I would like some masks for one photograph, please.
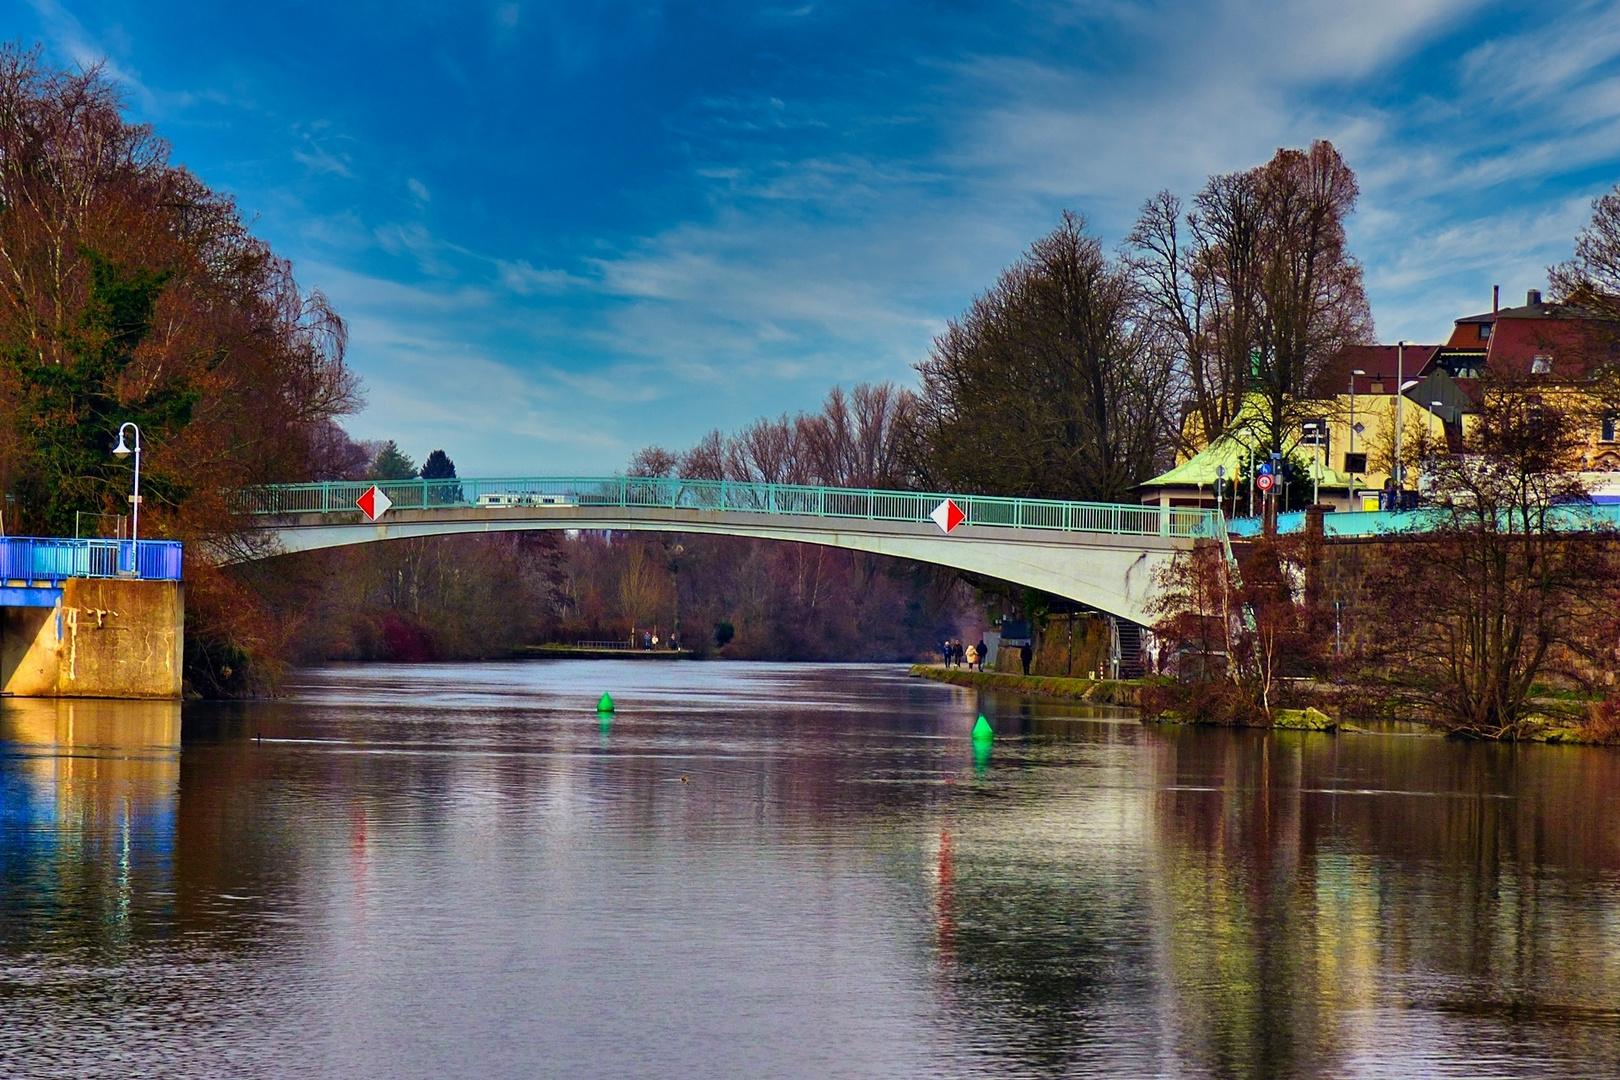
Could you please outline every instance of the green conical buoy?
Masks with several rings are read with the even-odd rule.
[[[597,707],[599,713],[607,713],[612,714],[615,710],[615,705],[609,693],[604,692],[599,700]]]
[[[975,743],[994,740],[994,732],[990,724],[984,716],[980,714],[972,730],[972,738]]]

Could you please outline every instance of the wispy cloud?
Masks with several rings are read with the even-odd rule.
[[[1382,333],[1430,339],[1485,301],[1491,283],[1522,291],[1563,255],[1591,197],[1620,176],[1620,6],[1606,1],[1530,9],[1514,0],[1036,0],[992,9],[801,5],[759,9],[576,8],[533,2],[397,12],[383,41],[364,17],[334,9],[319,43],[259,19],[200,36],[179,6],[103,26],[71,0],[33,0],[33,29],[64,60],[110,58],[139,115],[173,127],[177,150],[202,176],[228,175],[264,234],[351,318],[352,358],[372,389],[359,433],[427,439],[483,471],[542,458],[560,470],[610,469],[642,442],[685,443],[709,427],[815,404],[832,382],[907,377],[934,335],[1067,207],[1083,212],[1110,247],[1124,236],[1144,197],[1164,187],[1189,195],[1211,174],[1256,165],[1279,147],[1330,137],[1358,168],[1364,197],[1351,229]]]

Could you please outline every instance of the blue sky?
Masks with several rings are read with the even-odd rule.
[[[360,438],[394,437],[416,458],[443,446],[466,475],[612,472],[648,441],[683,447],[709,428],[815,406],[832,383],[910,378],[933,335],[1029,243],[1074,208],[1111,247],[1126,233],[1142,199],[1162,188],[1191,195],[1207,175],[1261,163],[1279,146],[1331,138],[1360,174],[1363,196],[1352,230],[1382,339],[1439,340],[1456,317],[1485,308],[1493,282],[1511,299],[1542,283],[1546,265],[1565,257],[1592,197],[1620,181],[1620,10],[1611,3],[1509,4],[1440,0],[1001,3],[478,3],[130,3],[13,0],[0,11],[0,37],[41,43],[54,63],[104,61],[126,89],[132,115],[157,126],[178,160],[236,199],[307,287],[324,290],[351,324],[351,362],[366,381],[368,406],[348,424]]]

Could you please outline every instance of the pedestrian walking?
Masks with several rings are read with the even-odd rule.
[[[979,670],[984,671],[984,665],[987,659],[987,646],[982,636],[977,645]]]
[[[979,654],[976,646],[971,644],[966,646],[965,653],[965,665],[969,670],[973,670],[975,666],[979,661]]]
[[[1023,673],[1026,677],[1030,674],[1031,664],[1033,656],[1033,651],[1030,644],[1027,642],[1020,647],[1020,657]]]

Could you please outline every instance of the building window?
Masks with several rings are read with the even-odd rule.
[[[1344,471],[1348,474],[1361,474],[1367,472],[1367,453],[1345,453],[1344,458]]]
[[[1380,381],[1376,381],[1371,384],[1370,393],[1376,395],[1384,394],[1384,384]]]
[[[1617,421],[1620,421],[1620,414],[1610,413],[1603,416],[1601,432],[1601,442],[1616,442]]]
[[[1488,323],[1481,323],[1477,325],[1478,333],[1478,338],[1483,341],[1488,341],[1491,335],[1492,329],[1492,325]]]
[[[1552,370],[1552,360],[1551,356],[1539,355],[1532,358],[1531,373],[1541,375],[1550,374]]]

